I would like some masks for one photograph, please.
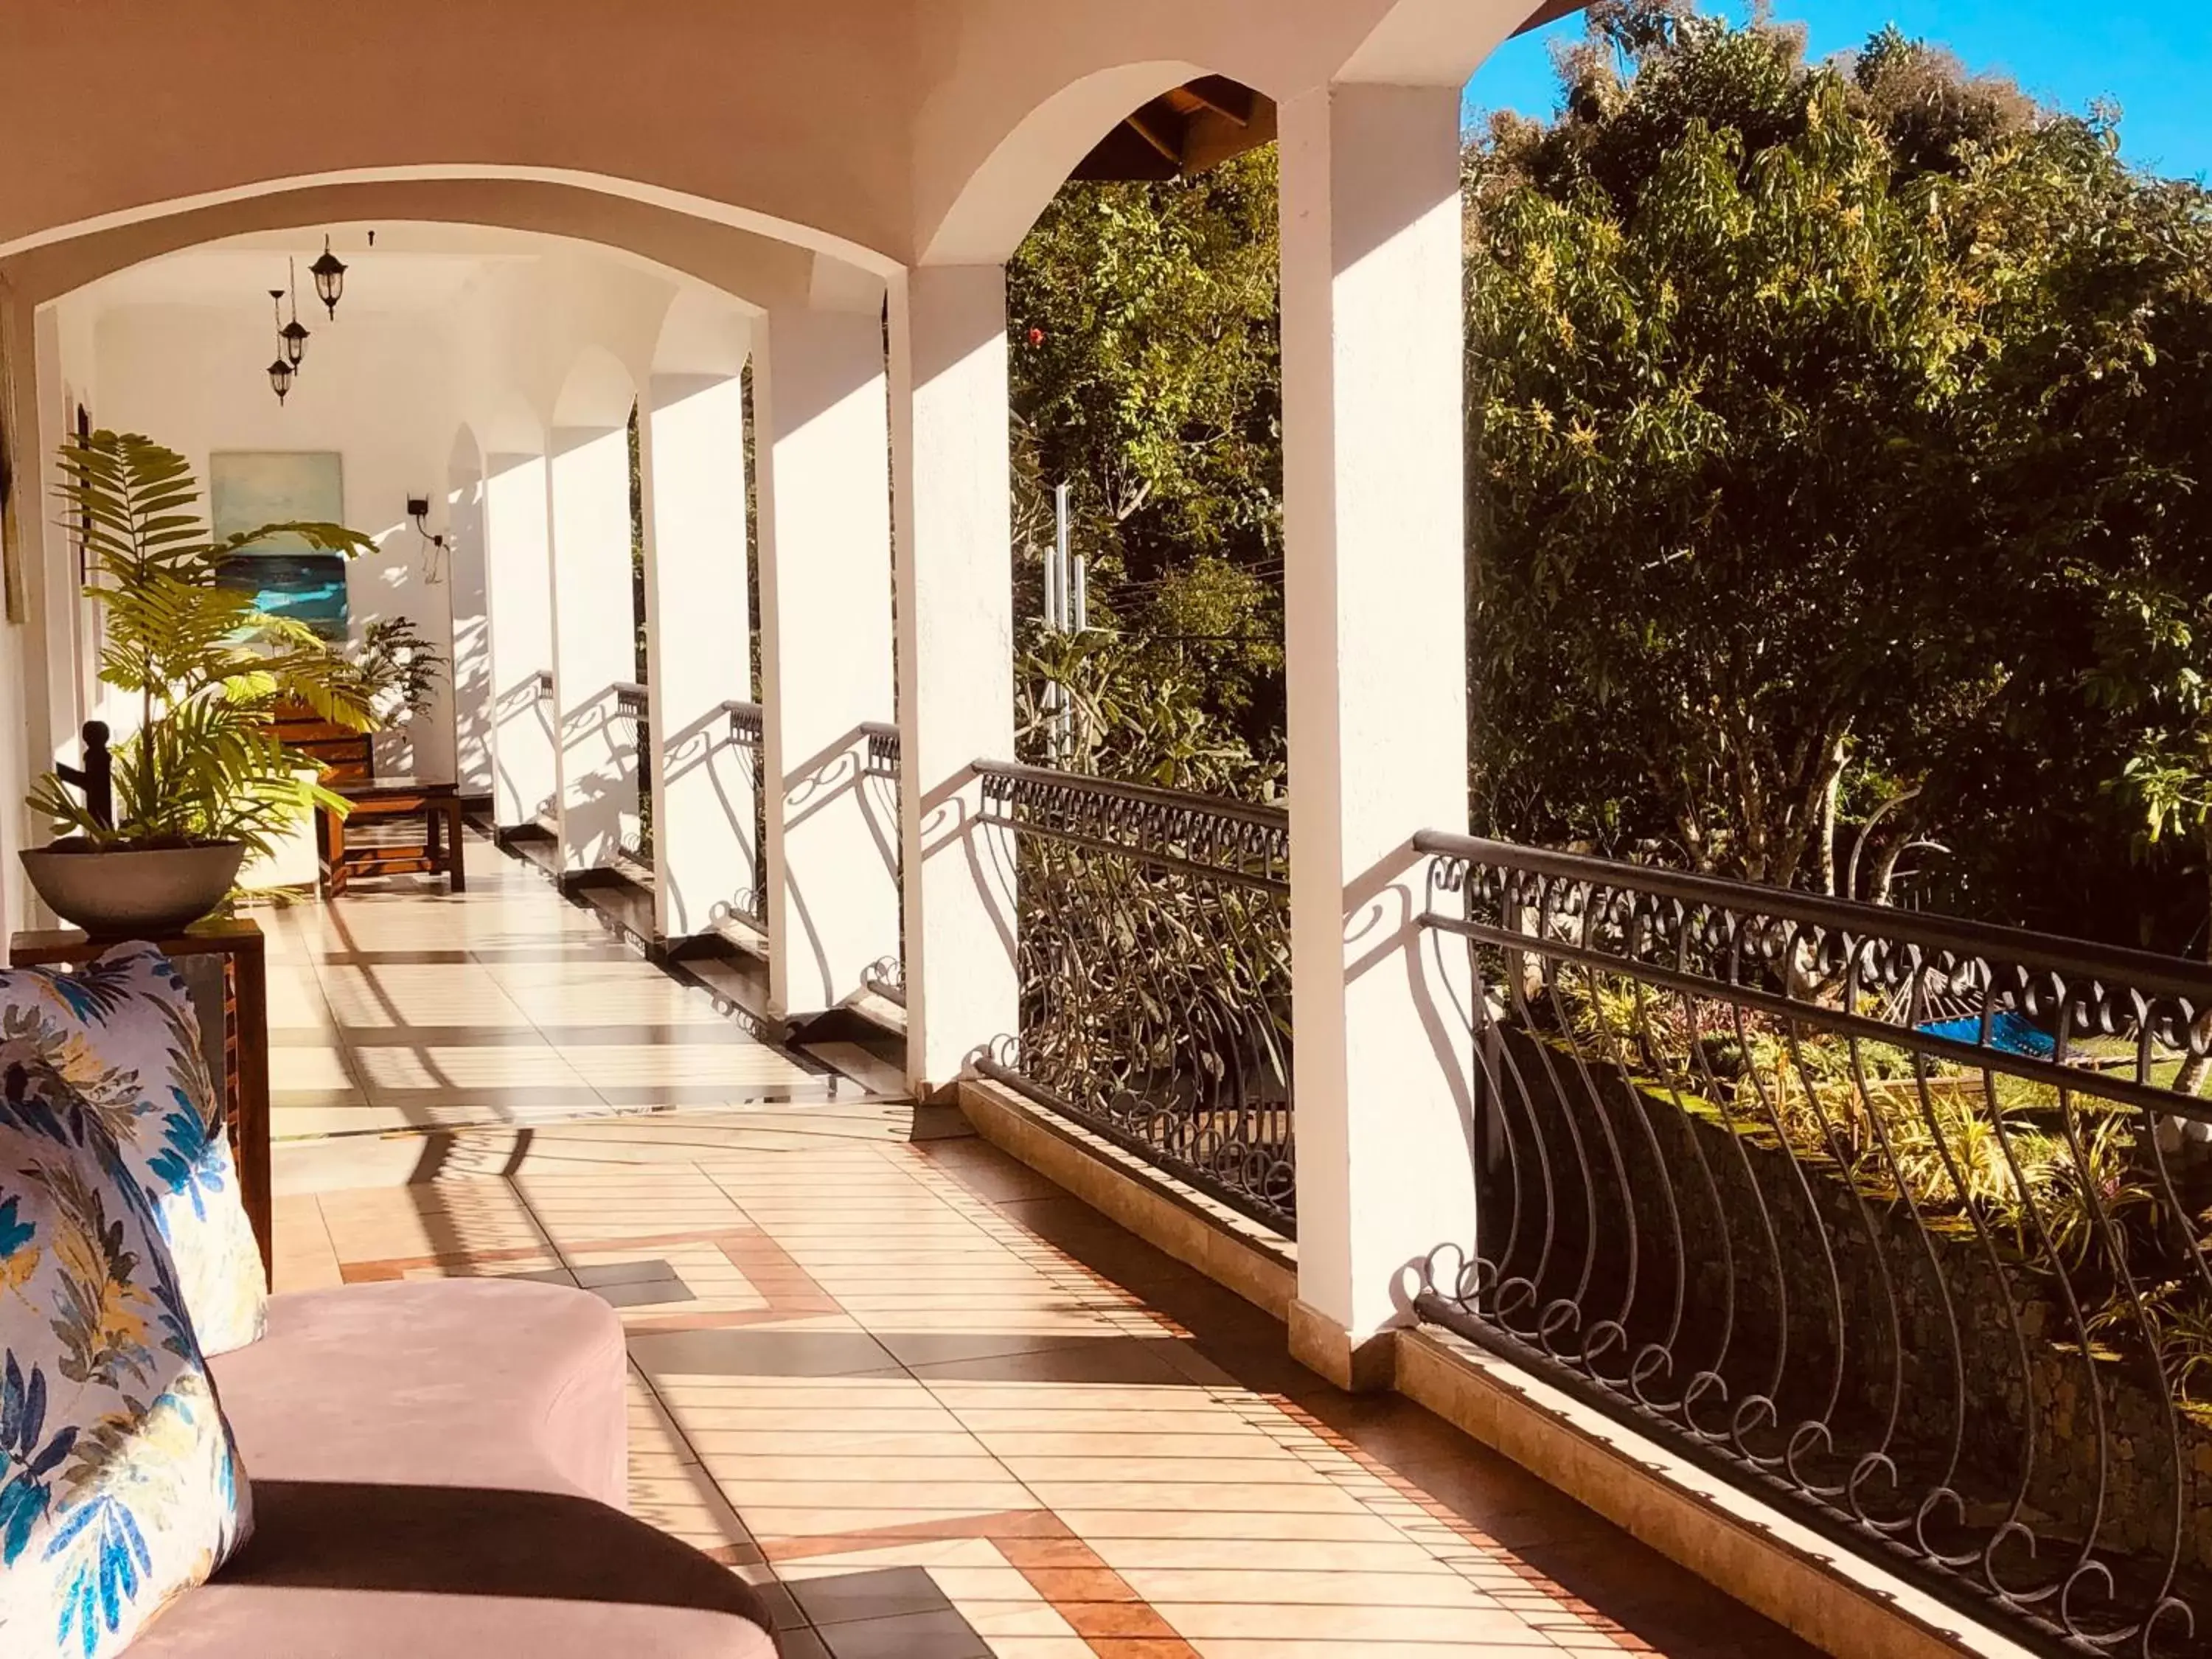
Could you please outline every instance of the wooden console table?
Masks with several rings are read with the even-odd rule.
[[[210,1064],[237,1165],[240,1194],[268,1274],[273,1267],[273,1209],[271,1183],[267,974],[264,933],[252,919],[207,921],[154,944],[179,964],[199,1016],[204,1050],[213,1062],[219,1050],[222,1064]],[[12,966],[74,966],[92,961],[113,943],[92,941],[80,931],[16,933],[9,944]]]

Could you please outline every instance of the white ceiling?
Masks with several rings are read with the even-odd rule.
[[[349,315],[398,316],[445,310],[470,283],[495,265],[537,258],[559,245],[557,240],[485,227],[410,223],[375,228],[375,246],[368,246],[369,226],[332,227],[331,248],[348,267],[341,307]],[[324,249],[321,234],[260,233],[189,249],[126,269],[90,286],[82,295],[99,308],[155,306],[230,310],[244,304],[269,305],[268,289],[291,286],[295,268],[300,313],[311,325],[325,313],[315,296],[309,267]]]

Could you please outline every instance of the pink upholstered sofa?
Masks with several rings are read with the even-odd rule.
[[[777,1648],[757,1598],[729,1569],[626,1513],[625,1356],[620,1321],[605,1302],[576,1289],[502,1279],[451,1279],[361,1285],[273,1297],[265,1339],[210,1362],[252,1486],[255,1534],[240,1556],[165,1611],[131,1647],[132,1659],[774,1659]]]

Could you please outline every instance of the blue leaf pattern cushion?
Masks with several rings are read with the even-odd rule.
[[[0,1092],[14,1099],[30,1081],[47,1078],[76,1097],[113,1137],[149,1198],[174,1260],[185,1303],[204,1352],[218,1355],[258,1340],[265,1328],[266,1282],[258,1249],[240,1194],[234,1159],[199,1042],[197,1012],[175,965],[150,944],[118,945],[75,973],[32,968],[0,971]]]
[[[204,1581],[250,1534],[251,1498],[150,1203],[91,1101],[69,1092],[54,1074],[17,1074],[0,1104],[0,1651],[12,1659],[103,1659],[118,1653],[173,1596]]]

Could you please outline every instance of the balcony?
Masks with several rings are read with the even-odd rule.
[[[1371,1656],[1552,1648],[1787,1655],[1811,1650],[1507,1461],[1404,1400],[1344,1395],[1287,1358],[1279,1322],[974,1133],[954,1109],[915,1105],[893,1079],[755,1041],[699,980],[653,967],[531,864],[471,837],[469,892],[454,899],[421,881],[270,915],[278,1288],[443,1275],[509,1275],[588,1286],[618,1307],[630,1340],[633,1509],[770,1589],[786,1656],[1248,1653],[1292,1642]]]
[[[0,789],[14,800],[97,719],[127,737],[137,702],[102,680],[85,527],[36,510],[69,432],[143,424],[204,468],[210,496],[301,495],[373,544],[316,595],[331,631],[412,618],[451,672],[378,761],[468,802],[467,891],[420,878],[266,909],[278,1286],[506,1275],[586,1290],[618,1310],[628,1340],[634,1508],[769,1592],[785,1659],[1324,1659],[1611,1650],[1718,1659],[2201,1653],[2212,1610],[2212,969],[2130,951],[1537,848],[1472,840],[1468,362],[1462,88],[1534,0],[1216,0],[1011,9],[997,0],[762,0],[640,27],[622,9],[481,4],[340,10],[290,48],[407,94],[333,112],[314,76],[272,74],[265,31],[56,6],[25,30],[0,108]],[[1267,367],[1264,586],[1280,582],[1283,797],[1231,800],[1041,761],[1018,695],[1040,478],[1012,369],[1054,319],[1009,316],[1009,261],[1070,175],[1171,176],[1279,133],[1278,249],[1253,289]],[[265,294],[334,237],[352,270],[297,375],[268,376]],[[45,826],[0,813],[0,937],[42,924],[15,865]]]

